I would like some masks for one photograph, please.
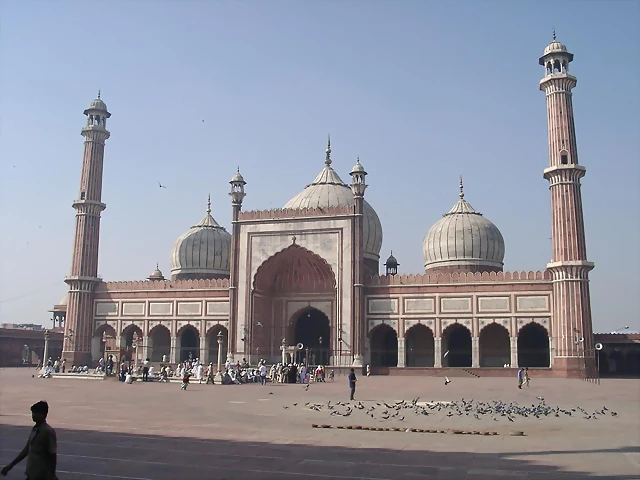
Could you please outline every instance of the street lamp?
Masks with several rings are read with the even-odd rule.
[[[323,342],[323,338],[321,337],[319,337],[319,359],[318,364],[322,364],[324,365],[323,348],[322,346]]]
[[[283,338],[281,343],[282,357],[282,364],[283,366],[286,365],[286,340],[287,339]]]
[[[134,367],[137,367],[138,355],[138,342],[139,338],[137,332],[134,332],[132,337],[133,343],[132,341],[132,346],[134,350],[134,356],[135,354],[134,361]]]
[[[305,350],[305,363],[308,368],[309,366],[309,352],[310,350],[308,346],[307,346]]]
[[[49,351],[49,339],[50,333],[48,329],[44,329],[44,343],[43,362],[42,373],[45,373],[48,365]]]
[[[339,367],[341,367],[342,361],[342,338],[340,338],[342,337],[338,338],[339,348],[339,359],[338,363]],[[341,368],[340,371],[341,373]]]
[[[221,367],[222,355],[221,357],[222,350],[223,336],[220,330],[217,335],[218,350],[217,355],[217,371],[214,378],[214,384],[218,384],[222,385],[223,379],[221,372]]]

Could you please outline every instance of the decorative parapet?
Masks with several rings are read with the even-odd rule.
[[[152,291],[165,290],[180,290],[203,289],[229,289],[229,279],[199,279],[201,280],[150,281],[146,280],[142,281],[125,281],[103,282],[98,283],[96,287],[97,292],[121,291],[126,290],[132,291],[135,290]]]
[[[551,281],[551,277],[550,272],[546,271],[498,272],[481,272],[471,273],[459,272],[449,273],[430,273],[410,275],[370,276],[366,278],[366,285],[412,285],[435,284],[468,283],[495,282],[507,283],[514,282],[547,282]]]
[[[241,211],[239,214],[239,220],[254,220],[273,219],[296,218],[336,215],[348,215],[353,213],[351,207],[347,206],[333,206],[324,208],[306,208],[296,209],[292,208],[276,209],[263,210]]]

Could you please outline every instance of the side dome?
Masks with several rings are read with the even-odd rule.
[[[335,170],[331,167],[332,161],[330,157],[331,150],[329,142],[326,152],[325,166],[312,183],[306,186],[304,190],[289,200],[283,207],[288,209],[321,208],[344,206],[354,206],[353,192],[349,186],[343,182]],[[383,239],[383,232],[380,220],[376,212],[368,202],[364,199],[364,217],[363,221],[364,239],[364,258],[378,263]]]
[[[173,280],[188,279],[205,279],[228,278],[230,273],[231,236],[211,215],[211,204],[209,196],[206,215],[201,221],[176,240],[171,255],[171,272]]]
[[[423,251],[426,271],[498,272],[503,270],[505,250],[505,244],[502,234],[494,224],[477,212],[473,208],[464,198],[463,187],[461,179],[459,199],[452,209],[430,228],[423,241]]]

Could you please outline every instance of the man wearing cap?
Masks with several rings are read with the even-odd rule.
[[[35,424],[29,436],[27,443],[23,449],[14,460],[0,471],[0,475],[6,476],[11,469],[25,458],[27,458],[26,473],[27,480],[57,480],[56,474],[57,452],[57,442],[55,430],[51,426],[47,424],[46,420],[48,413],[48,405],[46,401],[40,401],[31,406],[32,418]]]

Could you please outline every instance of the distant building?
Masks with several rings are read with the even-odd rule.
[[[64,355],[70,363],[87,364],[103,356],[105,349],[115,342],[119,355],[131,358],[136,347],[138,357],[159,361],[165,356],[173,363],[195,356],[206,362],[218,359],[218,334],[223,335],[222,358],[280,361],[282,345],[301,347],[292,359],[344,367],[370,364],[378,374],[405,368],[438,368],[495,369],[506,365],[548,369],[548,375],[581,376],[595,365],[588,273],[595,267],[587,258],[580,181],[587,169],[579,164],[571,93],[578,80],[568,70],[574,56],[554,36],[538,61],[545,71],[539,87],[545,92],[548,123],[549,163],[543,174],[551,186],[552,260],[541,272],[503,272],[505,242],[498,228],[466,201],[461,180],[459,197],[453,207],[427,231],[423,244],[425,272],[414,275],[397,275],[398,260],[392,255],[385,261],[386,275],[378,275],[384,229],[374,208],[365,199],[367,173],[359,158],[351,170],[349,185],[336,172],[329,141],[323,167],[314,180],[279,210],[242,211],[246,182],[239,170],[230,181],[232,229],[229,233],[213,218],[209,201],[205,216],[178,239],[171,253],[171,279],[166,279],[157,266],[146,281],[103,282],[98,276],[98,254],[101,212],[106,208],[101,196],[105,141],[111,136],[105,125],[111,115],[99,94],[86,110],[85,145],[79,195],[73,206],[77,213],[71,273],[66,279],[70,294],[52,311],[65,315]],[[384,180],[386,173],[381,171],[376,178]],[[516,171],[513,181],[523,181]]]
[[[4,324],[0,324],[0,328],[9,329],[18,329],[31,330],[40,331],[44,330],[44,326],[36,324],[20,324],[6,323],[2,323]]]

